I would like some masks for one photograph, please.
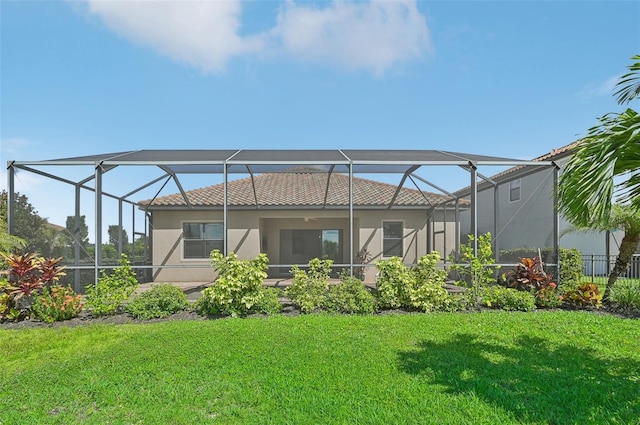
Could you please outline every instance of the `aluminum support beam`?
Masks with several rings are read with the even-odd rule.
[[[473,237],[473,255],[477,257],[478,253],[478,244],[477,237],[478,239],[477,221],[478,217],[477,202],[478,187],[477,178],[477,167],[475,163],[469,162],[469,168],[471,180],[470,183],[470,201],[471,205],[470,224],[470,232]]]
[[[353,165],[349,163],[349,235],[349,254],[350,272],[350,276],[353,277],[354,273],[354,228],[353,205]]]
[[[7,217],[8,235],[14,235],[15,229],[15,169],[13,165],[14,161],[8,164],[7,183],[8,192],[7,205]]]
[[[97,164],[95,168],[95,268],[94,273],[95,283],[97,284],[99,276],[99,270],[102,264],[102,176],[103,172],[102,168],[102,164]]]
[[[226,257],[228,254],[228,165],[225,163],[223,167],[223,233],[224,237],[223,246],[223,255]]]
[[[558,208],[558,200],[559,194],[558,189],[559,171],[559,167],[554,161],[553,168],[553,187],[554,215],[553,238],[553,246],[556,265],[557,274],[556,272],[557,279],[557,283],[560,284],[560,257],[559,242],[560,238],[559,231],[560,226]]]
[[[74,266],[76,267],[74,270],[74,289],[78,294],[81,290],[80,285],[80,271],[78,267],[80,264],[81,247],[80,244],[80,222],[81,206],[80,202],[81,192],[81,185],[75,185],[75,196],[74,219],[73,240],[74,238]]]

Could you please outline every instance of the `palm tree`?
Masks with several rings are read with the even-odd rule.
[[[625,232],[616,264],[610,274],[605,293],[605,300],[618,276],[627,268],[640,240],[640,139],[640,115],[634,110],[630,108],[621,113],[609,113],[599,119],[599,124],[589,129],[587,136],[579,143],[560,177],[558,203],[559,211],[574,225],[579,228],[603,229],[617,222],[618,227]],[[621,78],[617,84],[615,93],[618,97],[618,104],[627,103],[640,96],[640,55],[631,57],[637,62],[628,67],[630,71]],[[621,212],[612,212],[614,200],[625,206]]]

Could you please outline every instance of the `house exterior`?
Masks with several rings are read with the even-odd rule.
[[[554,180],[559,177],[579,142],[579,140],[533,159],[533,161],[554,161],[558,170],[555,174],[552,168],[514,167],[491,177],[478,185],[478,234],[489,232],[496,238],[494,249],[506,263],[514,259],[508,253],[511,249],[520,252],[527,249],[533,251],[553,248],[556,236],[560,248],[576,248],[586,255],[592,254],[601,255],[617,255],[616,239],[620,241],[622,235],[597,232],[572,232],[570,223],[560,215],[558,219],[557,230],[554,230]],[[461,231],[464,235],[468,230],[463,211],[461,219]],[[468,188],[456,193],[461,196],[468,196]],[[553,261],[548,257],[547,262]]]
[[[304,168],[280,172],[267,173],[227,182],[226,233],[224,223],[225,184],[219,184],[141,202],[142,207],[151,215],[152,264],[167,266],[153,269],[153,281],[209,281],[214,276],[208,261],[211,250],[234,252],[241,258],[249,259],[266,252],[270,262],[269,278],[287,278],[292,264],[307,264],[311,258],[328,258],[348,269],[351,260],[366,250],[369,264],[364,271],[365,281],[375,280],[375,261],[393,256],[401,256],[406,263],[416,263],[419,257],[437,249],[444,258],[455,244],[457,222],[450,206],[448,213],[444,205],[451,201],[451,197],[366,179],[353,177],[352,204],[350,202],[349,175]],[[352,206],[353,228],[350,219],[350,205]]]

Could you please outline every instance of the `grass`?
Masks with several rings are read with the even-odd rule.
[[[138,325],[93,325],[85,327],[12,330],[0,330],[0,424],[210,424],[601,424],[640,424],[640,321],[590,313],[561,311],[528,313],[489,312],[462,314],[424,314],[369,316],[338,316],[320,315],[199,321],[177,321]]]

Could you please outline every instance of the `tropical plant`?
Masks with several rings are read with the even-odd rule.
[[[239,316],[254,312],[262,312],[258,309],[262,304],[264,298],[269,295],[264,292],[263,281],[267,277],[268,263],[268,257],[263,252],[251,260],[240,260],[235,252],[231,252],[226,257],[218,250],[213,250],[210,255],[211,263],[218,275],[213,285],[203,290],[201,296],[196,303],[196,310],[202,314],[209,315],[215,315],[220,314],[224,315]]]
[[[589,282],[584,282],[576,287],[576,288],[565,292],[561,297],[562,301],[577,307],[587,307],[589,306],[599,308],[602,304],[602,295],[597,284]]]
[[[558,192],[558,207],[560,212],[573,224],[580,228],[599,229],[610,224],[612,220],[614,199],[628,211],[627,218],[639,214],[640,208],[640,132],[640,114],[628,107],[623,113],[609,113],[600,118],[598,124],[590,129],[586,137],[580,141],[560,177]],[[630,71],[621,78],[617,84],[615,93],[618,97],[618,103],[628,103],[639,96],[640,56],[632,56],[635,63],[628,67]],[[640,231],[632,231],[626,228],[616,265],[612,270],[605,294],[605,301],[618,275],[629,266],[629,248],[635,250],[640,239]]]
[[[555,282],[553,282],[552,277],[544,271],[542,259],[538,256],[532,258],[521,258],[519,262],[514,269],[504,274],[503,277],[507,287],[525,291],[537,291],[544,287],[553,283],[553,287],[555,287]]]
[[[92,314],[98,316],[115,314],[119,308],[133,293],[138,286],[138,281],[135,273],[127,257],[124,253],[119,260],[119,266],[114,269],[112,273],[107,273],[103,269],[96,285],[87,285],[85,295],[87,307],[91,309]]]
[[[55,259],[39,257],[33,253],[22,254],[18,253],[0,254],[8,269],[0,272],[0,274],[7,276],[7,281],[0,281],[0,320],[10,319],[19,320],[27,316],[31,303],[31,297],[37,294],[47,285],[56,285],[60,278],[65,275],[64,268],[58,265],[62,258]]]
[[[287,296],[290,298],[293,304],[300,308],[301,312],[305,313],[309,313],[321,308],[325,302],[329,286],[329,277],[334,260],[326,259],[322,260],[315,258],[308,262],[308,270],[304,270],[295,265],[290,269],[293,276],[292,285],[286,291]]]
[[[16,301],[25,296],[28,297],[42,289],[45,285],[57,283],[61,277],[65,275],[64,268],[58,265],[62,258],[55,259],[39,257],[33,253],[22,254],[18,253],[13,253],[8,255],[1,254],[4,261],[8,266],[8,270],[2,271],[0,273],[8,276],[8,280],[12,289],[10,293]]]
[[[557,286],[553,282],[548,285],[541,287],[538,291],[534,293],[535,303],[538,308],[554,308],[558,307],[562,305],[562,300],[561,296],[558,291]]]
[[[640,283],[636,280],[624,280],[616,283],[616,285],[612,288],[609,299],[619,307],[625,309],[631,309],[640,310]]]
[[[32,305],[31,310],[36,318],[50,324],[57,321],[67,320],[76,317],[82,311],[83,307],[82,297],[74,292],[71,287],[58,285],[53,285],[44,288],[42,292],[36,296]]]

